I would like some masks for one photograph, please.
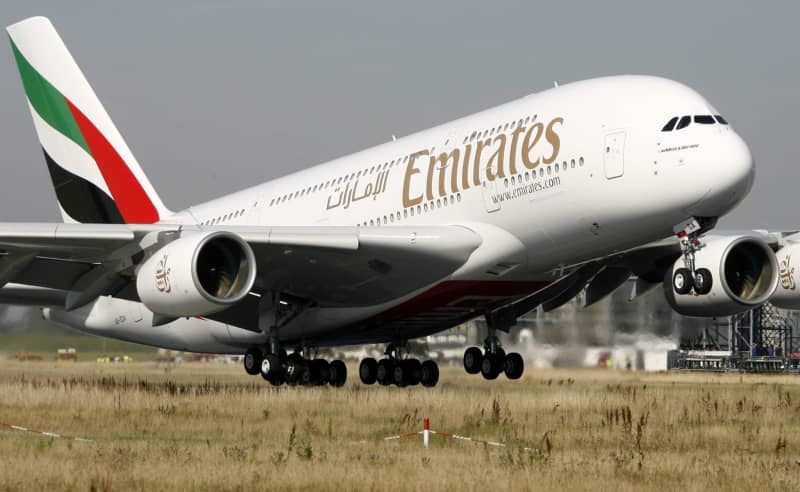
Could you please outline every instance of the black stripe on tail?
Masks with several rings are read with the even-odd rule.
[[[66,213],[75,220],[81,223],[105,223],[124,224],[123,219],[115,203],[106,193],[90,182],[83,178],[69,172],[56,163],[43,148],[45,158],[59,204]]]

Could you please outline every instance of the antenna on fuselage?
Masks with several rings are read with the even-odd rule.
[[[558,82],[556,81],[552,82],[554,83],[554,88],[558,88],[559,86]]]

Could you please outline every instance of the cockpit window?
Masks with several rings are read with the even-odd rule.
[[[684,128],[688,126],[691,122],[691,117],[689,116],[682,116],[680,119],[676,128],[676,130],[679,130]]]
[[[719,124],[726,125],[729,123],[720,115],[714,115],[714,117]]]
[[[710,115],[695,115],[694,118],[694,122],[700,124],[714,124],[715,122],[714,118]]]
[[[664,132],[668,132],[673,130],[678,120],[677,116],[669,120],[664,126],[661,131]]]

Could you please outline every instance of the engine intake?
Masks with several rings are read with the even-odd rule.
[[[201,316],[219,311],[243,299],[253,287],[256,275],[256,262],[251,247],[236,234],[225,232],[189,234],[165,245],[142,264],[137,273],[137,289],[140,299],[147,308],[156,313],[168,316]]]
[[[683,258],[678,259],[666,273],[664,284],[665,296],[672,307],[680,314],[704,317],[733,315],[753,308],[769,300],[777,288],[779,276],[778,263],[774,252],[763,240],[754,236],[711,236],[706,238],[706,245],[695,254],[695,270],[706,269],[713,275],[709,293],[700,295],[694,291],[684,294],[676,293],[673,281],[676,270],[684,267]]]

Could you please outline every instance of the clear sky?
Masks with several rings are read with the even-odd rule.
[[[799,2],[683,1],[655,2],[635,1],[569,2],[497,1],[419,2],[289,1],[285,2],[185,0],[136,2],[3,0],[0,21],[4,26],[35,14],[50,17],[168,207],[179,209],[333,158],[531,93],[551,87],[554,79],[562,83],[597,76],[628,73],[661,75],[684,82],[705,95],[747,140],[757,161],[757,180],[751,195],[721,225],[727,228],[800,228],[796,191],[800,178],[795,148],[800,108]],[[0,221],[54,221],[60,218],[8,43],[4,54],[0,51],[0,161]]]

